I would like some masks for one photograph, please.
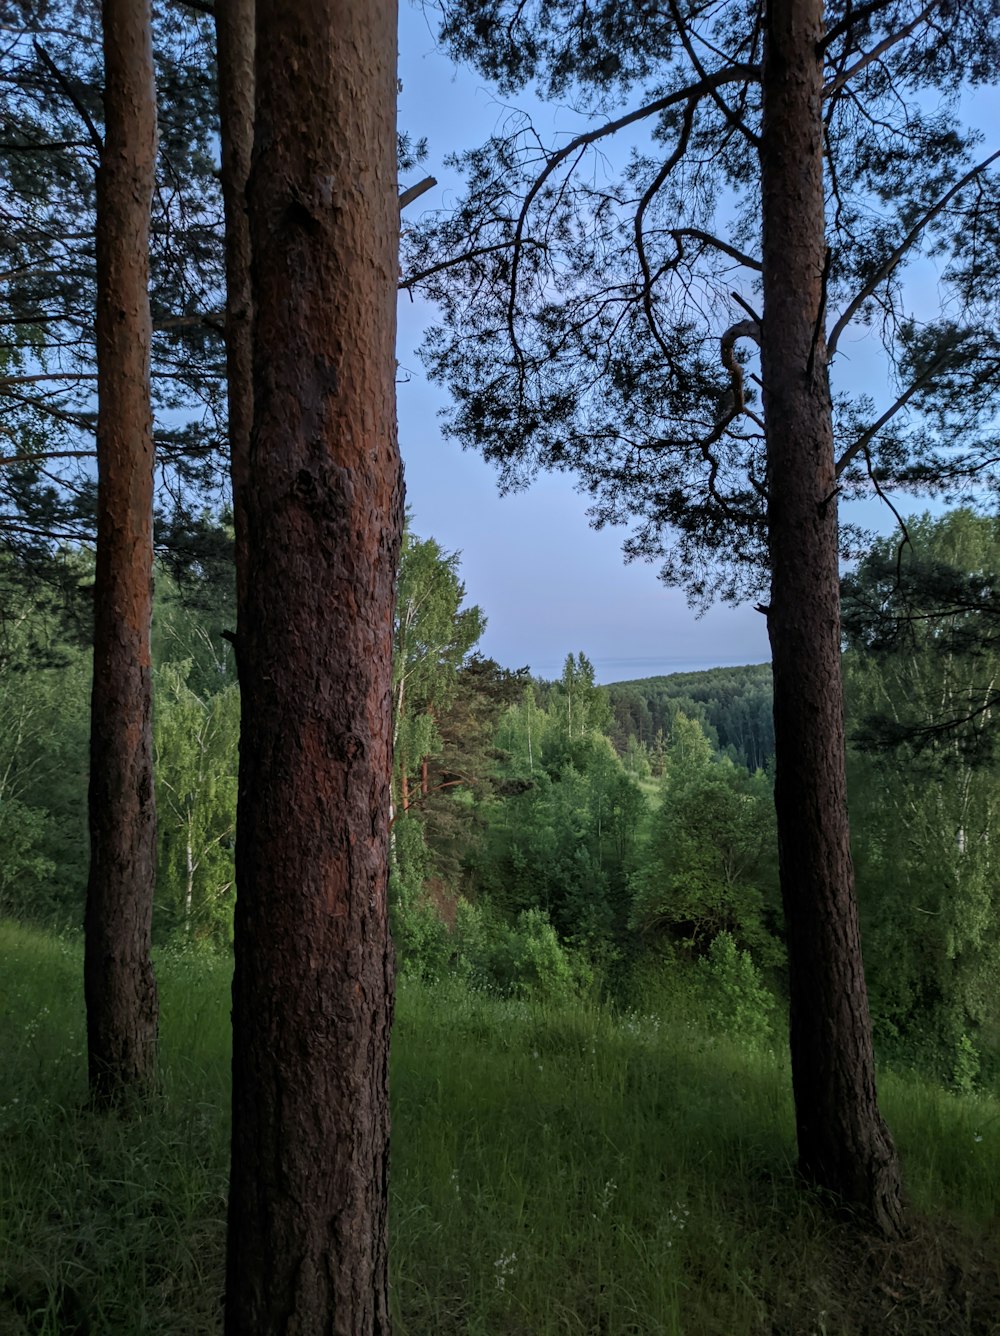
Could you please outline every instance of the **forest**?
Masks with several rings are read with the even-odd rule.
[[[764,664],[597,686],[585,652],[571,652],[555,682],[503,667],[477,652],[487,613],[467,600],[458,557],[407,527],[402,544],[393,645],[394,756],[389,889],[398,971],[423,983],[457,982],[495,997],[608,1003],[617,1009],[690,1014],[749,1043],[771,1041],[784,1029],[787,991],[774,810],[770,669]],[[995,1089],[1000,1071],[1000,933],[990,855],[997,810],[989,703],[997,670],[984,633],[972,629],[967,609],[937,606],[900,645],[872,645],[868,620],[896,560],[893,540],[879,540],[845,587],[845,652],[853,845],[876,1045],[883,1061],[917,1071],[953,1090]],[[232,949],[240,694],[232,647],[221,635],[235,600],[226,568],[178,583],[164,567],[157,574],[153,627],[154,751],[158,824],[152,941],[163,950],[227,955]],[[84,554],[72,552],[58,594],[6,584],[0,748],[4,858],[0,883],[4,916],[60,934],[79,929],[86,890],[89,661],[85,607],[64,597],[93,579]],[[960,576],[1000,570],[1000,526],[994,518],[959,510],[907,520],[914,552],[895,600],[915,598],[926,570]],[[920,732],[941,709],[971,722],[925,739]]]
[[[0,1112],[0,1332],[336,1336],[428,1334],[992,1333],[1000,1307],[1000,934],[995,871],[1000,537],[995,495],[1000,176],[975,111],[1000,69],[1000,8],[945,0],[626,0],[426,0],[420,8],[438,46],[506,99],[556,104],[568,118],[552,142],[528,110],[510,112],[480,148],[452,154],[446,205],[420,205],[449,149],[398,123],[395,0],[10,0],[0,7],[0,233],[4,248],[0,335],[0,1037],[7,1077]],[[426,302],[425,374],[448,393],[443,434],[495,464],[501,490],[565,472],[588,497],[592,523],[628,526],[625,555],[652,561],[693,606],[752,603],[767,625],[771,662],[598,685],[584,627],[552,681],[481,651],[488,615],[451,552],[407,509],[396,420],[396,302]]]

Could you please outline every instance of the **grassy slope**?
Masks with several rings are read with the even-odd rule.
[[[936,1217],[896,1249],[872,1243],[827,1215],[794,1185],[787,1069],[770,1055],[750,1055],[726,1041],[638,1016],[620,1021],[585,1009],[549,1011],[402,985],[394,1053],[393,1276],[397,1336],[540,1336],[544,1333],[833,1336],[1000,1332],[997,1207],[1000,1190],[1000,1104],[986,1096],[960,1099],[903,1076],[883,1079],[884,1105],[899,1142],[918,1219]],[[85,1072],[79,948],[0,924],[0,1044],[5,1079],[0,1118],[0,1336],[81,1332],[189,1336],[219,1332],[227,1162],[228,970],[221,962],[174,958],[161,961],[164,1090],[153,1112],[136,1120],[100,1119],[82,1111]]]

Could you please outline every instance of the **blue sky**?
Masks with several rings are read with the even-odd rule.
[[[538,676],[558,676],[567,653],[582,651],[591,659],[601,682],[723,665],[763,662],[770,657],[764,618],[751,607],[715,607],[699,619],[688,607],[682,591],[663,587],[652,564],[625,564],[621,549],[626,530],[593,531],[586,517],[587,502],[565,475],[541,475],[526,493],[499,497],[493,468],[442,435],[439,414],[446,401],[444,390],[428,384],[416,349],[434,316],[433,307],[404,295],[400,301],[398,413],[408,499],[416,532],[462,554],[461,567],[469,601],[481,605],[489,621],[480,649],[510,668],[528,665]],[[445,155],[480,144],[513,109],[473,72],[456,66],[439,50],[420,6],[403,0],[400,7],[400,127],[414,138],[427,137],[430,159],[402,184],[432,173],[440,184],[410,208],[409,216],[450,204],[458,181],[442,166]],[[847,379],[878,394],[878,357],[868,353],[872,334],[861,330],[841,344]],[[538,124],[558,134],[578,123],[568,109],[540,107],[536,102],[530,108]],[[976,116],[986,127],[996,123],[999,100],[993,92],[977,95]],[[892,518],[877,504],[865,504],[864,524],[889,530]],[[934,301],[934,274],[926,273],[927,297]]]

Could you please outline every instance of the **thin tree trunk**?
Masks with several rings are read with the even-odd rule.
[[[762,141],[764,308],[762,359],[769,468],[769,523],[772,584],[768,623],[773,657],[777,819],[790,974],[791,1052],[800,1167],[807,1179],[863,1210],[887,1236],[899,1233],[901,1217],[900,1180],[893,1143],[878,1111],[868,1002],[862,962],[847,817],[841,664],[837,514],[831,405],[824,334],[825,260],[821,41],[823,0],[770,0],[763,82],[764,118]]]
[[[254,0],[215,0],[221,148],[221,176],[226,228],[226,330],[228,421],[236,552],[237,609],[245,604],[248,563],[246,531],[246,495],[248,484],[250,438],[253,414],[251,254],[246,198],[253,142],[254,70]]]
[[[395,159],[396,7],[393,0],[258,0],[256,124],[249,197],[253,266],[255,404],[248,493],[249,583],[239,649],[243,704],[237,849],[236,968],[233,989],[233,1144],[227,1265],[226,1332],[231,1336],[373,1336],[389,1332],[387,1284],[388,1060],[393,974],[386,899],[391,762],[391,655],[395,574],[403,524],[402,483],[395,428],[394,355],[398,220]]]
[[[156,110],[149,4],[136,0],[103,0],[106,136],[97,181],[98,514],[89,800],[91,855],[85,922],[85,986],[90,1087],[98,1103],[112,1102],[148,1086],[154,1075],[158,1009],[150,952],[155,863],[155,818],[151,725],[151,671],[153,438],[150,393],[150,313],[148,293],[148,235],[156,150]]]
[[[191,817],[189,812],[186,836],[186,877],[184,903],[184,922],[185,936],[190,938],[192,927],[194,878],[196,866],[194,861],[191,826]]]

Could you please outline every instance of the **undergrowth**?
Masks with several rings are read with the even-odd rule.
[[[538,1006],[401,981],[393,1053],[392,1278],[396,1336],[661,1336],[981,1334],[1000,1331],[997,1209],[1000,1163],[1000,1104],[993,1096],[946,1093],[907,1073],[882,1075],[881,1102],[902,1154],[914,1229],[902,1245],[881,1245],[796,1184],[788,1064],[773,1053],[658,1016],[618,1016],[579,1004]],[[162,1018],[161,1087],[147,1114],[127,1120],[87,1112],[80,946],[9,925],[0,925],[0,1054],[5,1078],[0,1105],[0,1336],[196,1335],[220,1332],[228,1145],[228,963],[213,957],[169,953],[158,960]]]

